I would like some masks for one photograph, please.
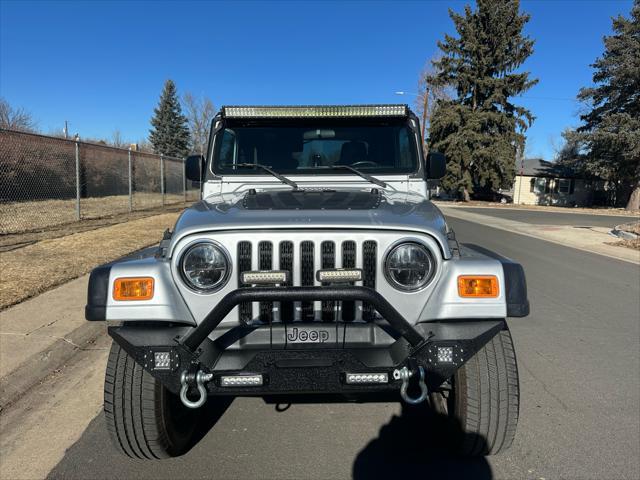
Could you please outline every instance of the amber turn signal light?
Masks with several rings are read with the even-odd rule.
[[[498,280],[496,276],[472,276],[458,276],[458,292],[460,297],[485,298],[494,298],[498,297],[499,291],[498,284]]]
[[[114,283],[113,294],[113,298],[118,301],[139,300],[148,300],[152,298],[154,294],[154,279],[150,277],[146,277],[130,278],[117,278]]]

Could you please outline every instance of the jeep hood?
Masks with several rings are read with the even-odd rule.
[[[272,229],[347,229],[392,230],[430,234],[439,244],[445,258],[450,258],[451,254],[448,246],[446,232],[447,227],[443,216],[439,209],[423,196],[409,192],[398,192],[375,189],[341,189],[333,190],[310,189],[296,192],[289,189],[276,189],[259,192],[251,191],[239,193],[228,193],[210,196],[185,210],[176,223],[169,252],[173,252],[176,243],[186,236],[206,231]]]

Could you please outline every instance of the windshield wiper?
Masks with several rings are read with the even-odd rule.
[[[270,174],[279,180],[283,183],[288,185],[292,187],[296,191],[300,190],[299,186],[295,182],[284,176],[276,172],[270,168],[264,165],[255,163],[236,163],[232,164],[223,164],[219,166],[226,168],[238,167],[239,168],[258,168]]]
[[[334,165],[330,166],[315,167],[318,168],[323,168],[335,170],[347,170],[352,172],[364,179],[383,188],[387,188],[387,184],[383,181],[376,178],[353,167],[348,165]]]

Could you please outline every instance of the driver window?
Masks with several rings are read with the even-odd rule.
[[[413,164],[414,160],[413,159],[412,151],[409,134],[409,130],[407,128],[403,128],[399,130],[398,140],[399,152],[398,158],[399,160],[399,167],[407,167]]]
[[[231,164],[235,163],[236,135],[233,131],[229,129],[225,129],[222,136],[221,143],[219,158],[219,164]]]

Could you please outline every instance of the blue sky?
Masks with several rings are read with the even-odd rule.
[[[61,130],[65,119],[70,121],[70,131],[85,137],[108,137],[118,128],[126,140],[136,141],[148,135],[149,121],[165,78],[173,78],[180,92],[209,95],[217,107],[224,104],[413,103],[413,98],[394,95],[395,90],[415,91],[418,73],[437,50],[436,41],[454,30],[446,9],[461,11],[466,3],[453,1],[393,2],[136,2],[58,2],[0,1],[0,95],[33,113],[42,132]],[[629,13],[633,0],[522,1],[522,9],[533,15],[525,31],[536,40],[535,53],[523,66],[541,81],[520,101],[538,118],[528,133],[527,155],[552,158],[554,144],[559,146],[561,130],[578,123],[579,104],[573,99],[580,87],[590,84],[592,72],[589,66],[602,52],[602,36],[611,33],[611,16]]]

